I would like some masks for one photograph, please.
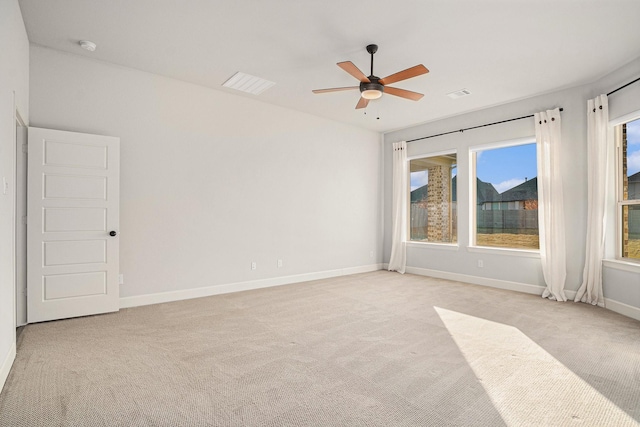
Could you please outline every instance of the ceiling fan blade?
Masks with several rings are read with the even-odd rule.
[[[364,83],[370,82],[369,78],[359,69],[350,61],[343,62],[337,63],[338,66],[350,74],[361,82],[366,82]]]
[[[384,86],[384,93],[416,101],[420,100],[424,95],[419,93],[406,90],[392,87]]]
[[[357,86],[353,86],[351,87],[347,87],[333,88],[323,89],[313,90],[312,92],[317,94],[324,93],[342,91],[358,89],[360,88]]]
[[[420,64],[420,65],[415,66],[396,73],[388,76],[380,80],[379,82],[384,85],[391,84],[400,81],[415,77],[420,75],[428,73],[429,71],[424,65]]]
[[[369,99],[363,98],[361,97],[358,102],[355,108],[357,109],[366,108],[369,102]]]

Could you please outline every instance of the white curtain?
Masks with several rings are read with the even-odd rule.
[[[554,300],[567,301],[564,291],[566,276],[566,255],[564,225],[563,188],[560,159],[561,155],[561,122],[560,111],[557,109],[535,114],[535,125],[538,150],[539,173],[538,180],[538,205],[540,254],[544,278],[547,286],[542,296]]]
[[[583,282],[576,295],[575,302],[584,302],[604,307],[604,299],[602,285],[602,260],[604,255],[605,227],[607,216],[607,211],[605,207],[609,175],[608,166],[608,157],[611,135],[608,123],[609,119],[607,95],[601,95],[596,98],[588,101],[587,112],[588,123],[587,134],[588,174],[588,208],[585,267],[583,273]]]
[[[393,144],[393,181],[392,204],[392,243],[391,254],[388,269],[390,271],[396,271],[404,274],[406,265],[406,228],[407,198],[408,188],[407,181],[408,177],[406,147],[406,142],[402,141]]]

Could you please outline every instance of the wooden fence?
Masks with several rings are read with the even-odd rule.
[[[498,233],[517,234],[538,234],[538,210],[477,210],[477,232],[481,234],[494,234]],[[416,203],[411,203],[410,221],[411,240],[427,240],[427,235],[428,213],[427,208]],[[452,232],[453,236],[457,236],[457,217],[454,203],[453,207]],[[638,233],[640,236],[640,211],[637,211],[638,217]]]

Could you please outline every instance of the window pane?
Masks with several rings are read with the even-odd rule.
[[[457,241],[456,182],[456,153],[410,160],[410,240],[439,243],[453,243]]]
[[[624,205],[622,208],[622,230],[623,234],[622,243],[622,256],[626,258],[640,259],[640,205]]]
[[[623,195],[623,200],[640,200],[640,119],[629,123],[622,125],[622,157]]]
[[[538,224],[537,157],[535,143],[523,145],[485,150],[476,152],[476,245],[485,246],[524,249],[539,249]]]

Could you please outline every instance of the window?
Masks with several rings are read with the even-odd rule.
[[[618,125],[615,132],[619,155],[618,164],[618,207],[619,229],[621,234],[620,257],[640,260],[640,119]]]
[[[456,190],[456,153],[447,153],[410,160],[410,212],[409,231],[410,241],[441,243],[455,243],[457,239]]]
[[[472,231],[473,245],[493,247],[534,250],[539,249],[538,217],[537,158],[535,141],[529,139],[472,149],[472,167],[475,172],[470,175],[475,178],[475,193],[472,206],[475,210],[475,225]]]

